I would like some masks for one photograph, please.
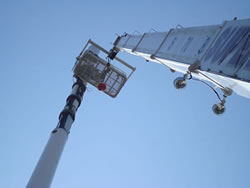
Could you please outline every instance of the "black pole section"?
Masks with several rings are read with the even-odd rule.
[[[65,129],[67,133],[69,133],[73,122],[74,122],[75,118],[75,115],[82,101],[83,95],[86,89],[86,86],[84,82],[78,78],[76,78],[76,82],[73,84],[71,93],[68,97],[66,101],[66,104],[59,116],[59,121],[57,127],[57,128],[61,128]]]

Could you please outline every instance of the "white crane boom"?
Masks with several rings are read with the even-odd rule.
[[[157,62],[165,65],[171,69],[185,74],[189,71],[195,76],[201,79],[209,80],[222,89],[227,88],[244,97],[250,98],[250,19],[236,20],[230,21],[226,21],[219,25],[184,28],[179,25],[175,28],[171,29],[167,32],[160,32],[146,33],[139,35],[133,35],[127,34],[121,37],[119,41],[114,45],[117,49],[131,53],[142,57],[147,60]]]

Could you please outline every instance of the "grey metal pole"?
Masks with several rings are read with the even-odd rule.
[[[86,83],[76,77],[76,82],[73,84],[71,93],[66,100],[66,104],[59,117],[59,121],[57,126],[52,132],[49,139],[47,144],[37,164],[27,185],[26,188],[49,188],[52,182],[57,167],[65,145],[72,125],[75,119],[75,115],[81,103],[84,93],[86,89]]]

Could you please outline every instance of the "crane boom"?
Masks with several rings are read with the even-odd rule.
[[[226,21],[218,25],[204,26],[185,28],[179,26],[171,29],[167,32],[152,32],[136,35],[127,34],[121,37],[120,39],[115,45],[116,49],[140,56],[147,60],[163,64],[172,70],[186,74],[190,70],[193,75],[201,79],[211,81],[220,88],[230,88],[231,90],[244,97],[250,98],[250,19],[245,19],[241,20]]]

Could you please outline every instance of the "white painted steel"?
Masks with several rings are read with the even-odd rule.
[[[61,156],[68,137],[68,133],[64,129],[60,128],[56,128],[51,134],[47,144],[37,164],[36,168],[35,168],[31,177],[26,187],[27,188],[49,188],[51,184],[53,178],[59,161]]]
[[[145,33],[142,35],[127,35],[120,40],[117,44],[116,47],[123,51],[142,57],[147,60],[160,63],[174,70],[185,74],[188,70],[188,67],[196,61],[200,62],[199,74],[192,74],[200,79],[211,81],[220,88],[228,87],[238,94],[244,97],[250,98],[250,19],[244,19],[246,20],[227,21],[219,25],[218,25],[184,28],[178,28],[172,29],[168,32]]]
[[[73,120],[70,115],[69,115],[66,120],[65,125],[65,129],[69,134],[70,132],[70,130],[73,124]],[[79,104],[77,100],[74,100],[74,101],[72,106],[78,104]],[[75,109],[78,107],[74,106]]]

